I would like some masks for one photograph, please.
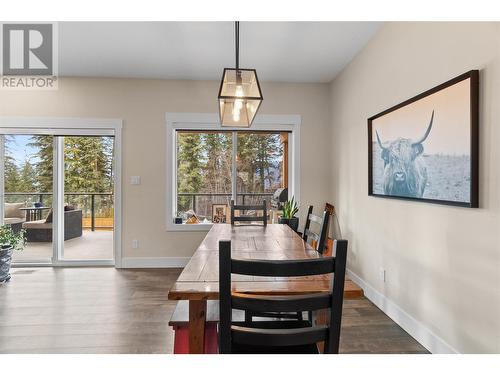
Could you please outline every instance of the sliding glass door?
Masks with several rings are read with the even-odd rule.
[[[113,172],[114,138],[107,136],[65,136],[63,144],[64,158],[64,213],[63,217],[64,239],[61,259],[66,260],[78,261],[95,260],[113,260],[114,203],[113,197],[114,185],[113,180],[114,176]]]
[[[28,246],[22,251],[15,251],[13,258],[14,264],[53,264],[68,265],[93,264],[112,265],[114,260],[115,200],[115,144],[112,132],[95,130],[87,131],[66,131],[70,134],[50,134],[51,129],[34,129],[33,134],[26,130],[18,131],[14,130],[0,134],[0,189],[2,196],[0,207],[2,225],[8,225],[15,231],[25,231]],[[81,133],[76,136],[70,133]]]

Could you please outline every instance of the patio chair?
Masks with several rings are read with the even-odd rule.
[[[52,212],[51,210],[45,219],[23,223],[22,227],[26,230],[26,237],[28,242],[52,242],[53,231]],[[82,209],[68,209],[67,211],[65,206],[64,219],[64,241],[82,236]]]

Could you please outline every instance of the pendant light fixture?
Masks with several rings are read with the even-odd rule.
[[[240,69],[239,64],[239,21],[235,22],[235,41],[236,63],[235,68],[224,68],[223,74],[218,97],[219,101],[219,113],[222,126],[237,127],[250,127],[263,99],[256,71],[255,69]]]

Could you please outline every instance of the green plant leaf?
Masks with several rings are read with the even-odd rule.
[[[10,225],[4,225],[0,227],[0,245],[7,245],[11,246],[16,250],[21,250],[25,247],[26,241],[25,230],[21,230],[19,233],[14,233]]]
[[[283,218],[288,219],[289,219],[293,218],[298,211],[298,206],[294,199],[293,195],[292,198],[283,204]]]

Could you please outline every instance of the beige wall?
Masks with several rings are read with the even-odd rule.
[[[459,352],[500,352],[500,131],[499,127],[500,113],[500,25],[493,23],[390,23],[385,25],[366,47],[331,84],[332,159],[333,172],[331,192],[338,209],[343,234],[350,240],[349,269]],[[480,209],[469,209],[423,203],[369,197],[367,193],[367,118],[377,113],[470,69],[480,69]],[[386,268],[386,282],[381,281],[379,274],[380,267]]]
[[[62,78],[59,83],[59,90],[52,92],[38,92],[26,91],[12,92],[0,91],[0,116],[96,117],[119,118],[124,120],[123,137],[123,257],[187,257],[192,255],[204,236],[203,232],[165,232],[166,166],[166,147],[165,112],[217,112],[217,96],[219,81],[182,81],[113,79]],[[301,200],[305,206],[311,204],[323,206],[329,193],[330,171],[318,157],[320,149],[327,155],[330,139],[324,135],[329,132],[329,84],[288,84],[263,82],[262,88],[265,99],[259,113],[264,114],[298,114],[302,116],[301,141]],[[130,185],[130,175],[141,175],[141,186]],[[132,239],[138,239],[141,247],[136,250],[131,248]]]

